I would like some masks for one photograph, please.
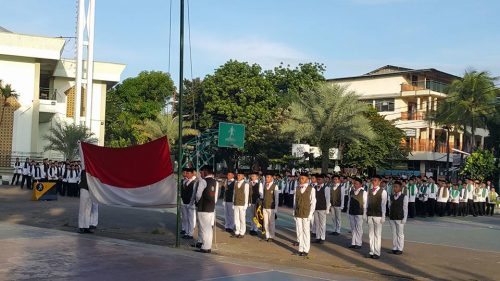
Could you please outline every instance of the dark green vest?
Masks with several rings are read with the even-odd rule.
[[[331,188],[331,198],[330,196],[331,205],[334,207],[340,207],[341,205],[341,191],[342,187],[343,186],[339,185],[336,190],[335,190],[333,186]]]
[[[239,186],[237,182],[235,182],[234,189],[234,205],[237,206],[244,206],[245,202],[245,187],[246,183],[243,181],[244,182],[240,185]]]
[[[373,192],[371,188],[368,192],[368,201],[367,212],[367,216],[380,217],[382,216],[382,209],[381,205],[382,199],[382,194],[383,190],[379,186],[379,189],[375,195],[374,196]]]
[[[225,189],[224,196],[224,201],[227,202],[232,202],[233,198],[234,188],[235,184],[235,180],[233,180],[229,185],[228,183]]]
[[[301,188],[296,188],[295,195],[295,209],[294,216],[298,218],[308,218],[310,213],[310,206],[311,202],[310,197],[312,190],[312,186],[307,186],[306,190],[302,194],[300,191]]]
[[[275,190],[276,186],[273,182],[270,187],[268,191],[266,187],[264,187],[263,197],[263,208],[266,209],[274,209],[275,207]]]
[[[405,197],[402,193],[398,198],[396,201],[394,194],[390,196],[391,203],[390,212],[389,216],[391,220],[403,220],[404,216],[404,208],[403,210],[404,202],[404,197]]]
[[[361,188],[357,195],[355,193],[354,189],[350,191],[349,210],[349,214],[352,215],[363,215],[364,211],[364,198],[363,196],[365,191]]]
[[[215,206],[216,191],[217,181],[213,178],[205,178],[206,183],[207,181],[207,185],[206,187],[203,191],[202,196],[196,205],[197,207],[197,211],[200,212],[214,212]]]
[[[323,185],[320,190],[317,189],[318,187],[315,188],[316,196],[316,206],[315,210],[326,210],[326,201],[325,190],[327,187]]]

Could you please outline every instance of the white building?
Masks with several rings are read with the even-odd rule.
[[[416,171],[421,173],[443,171],[446,166],[447,153],[446,137],[447,131],[443,128],[434,125],[425,120],[425,115],[436,109],[439,102],[446,98],[444,91],[446,86],[459,77],[434,69],[411,69],[388,65],[359,76],[330,79],[327,81],[350,86],[349,89],[357,92],[363,100],[373,105],[381,115],[385,116],[386,120],[394,120],[396,126],[406,132],[406,137],[401,144],[409,146],[411,152],[408,158],[406,169]],[[464,149],[467,142],[462,132],[456,131],[450,134],[450,150],[454,148],[460,150]],[[484,143],[484,138],[488,136],[488,131],[478,128],[476,134],[477,134],[475,142],[481,147]],[[450,162],[454,161],[451,156]]]
[[[18,95],[19,108],[6,110],[6,117],[0,128],[0,154],[5,157],[0,159],[4,161],[11,156],[18,156],[22,157],[32,155],[39,157],[61,157],[57,153],[43,150],[47,143],[43,137],[48,134],[50,128],[57,122],[74,122],[75,114],[75,74],[76,66],[74,60],[64,59],[61,56],[65,43],[65,39],[19,34],[0,28],[0,79],[5,84],[11,84]],[[87,125],[98,139],[100,146],[104,144],[105,122],[106,92],[118,82],[126,65],[121,64],[100,62],[94,62],[93,89],[92,97],[85,96],[85,88],[82,89],[82,109],[81,116],[85,116],[86,110],[86,99],[90,97],[92,101],[91,114],[91,122]]]

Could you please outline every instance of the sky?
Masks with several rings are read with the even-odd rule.
[[[387,64],[411,68],[433,68],[460,76],[468,69],[486,70],[500,77],[500,1],[496,0],[248,0],[186,0],[185,78],[205,77],[230,59],[260,64],[264,69],[271,69],[282,62],[295,67],[298,63],[315,62],[324,63],[327,69],[324,77],[331,78],[360,75]],[[127,64],[121,79],[134,76],[144,70],[158,70],[170,72],[177,85],[179,70],[179,14],[180,0],[144,0],[140,1],[96,0],[95,39],[95,60]],[[0,0],[2,9],[1,26],[17,33],[51,36],[76,36],[76,0]],[[67,58],[75,58],[74,39],[68,42],[63,55]],[[172,1],[172,18],[169,10]],[[171,46],[169,57],[169,37]]]

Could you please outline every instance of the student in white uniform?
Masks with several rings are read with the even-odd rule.
[[[249,208],[251,213],[250,216],[250,223],[251,227],[250,231],[250,235],[254,236],[258,235],[259,228],[258,228],[253,219],[255,215],[256,209],[255,210],[257,201],[261,196],[259,191],[262,190],[262,184],[258,179],[258,175],[256,172],[252,172],[250,175],[249,190],[249,198],[250,206]]]
[[[381,252],[381,242],[382,226],[385,221],[387,198],[387,192],[380,188],[381,177],[378,175],[372,178],[372,186],[370,190],[368,190],[367,218],[369,230],[370,251],[367,256],[368,258],[379,259]]]
[[[232,171],[229,171],[226,176],[227,176],[226,183],[225,181],[224,188],[223,203],[224,209],[225,227],[225,231],[228,232],[233,232],[234,230],[234,218],[233,199],[233,195],[235,183],[234,174]]]
[[[235,185],[233,196],[234,208],[234,217],[235,229],[233,237],[238,238],[243,238],[246,232],[246,210],[249,204],[249,184],[245,180],[245,175],[240,172],[237,175],[237,181]]]
[[[459,216],[459,212],[460,208],[459,209],[460,201],[460,191],[457,184],[454,184],[450,192],[450,197],[449,202],[450,200],[450,215],[453,215],[455,218],[458,214]]]
[[[298,256],[307,256],[309,252],[310,248],[310,221],[313,216],[314,210],[316,203],[315,193],[313,189],[309,184],[309,175],[306,173],[302,173],[299,177],[299,185],[294,195],[294,201],[293,214],[295,219],[296,225],[296,230],[299,249],[298,250]]]
[[[493,216],[494,214],[494,210],[497,203],[498,194],[496,192],[494,187],[491,187],[489,192],[488,195],[488,199],[486,213],[485,215]]]
[[[214,177],[213,166],[204,166],[201,170],[201,175],[203,178],[199,180],[198,188],[196,194],[196,200],[198,223],[198,238],[197,243],[192,246],[199,248],[199,252],[204,253],[211,253],[212,242],[213,237],[214,214],[219,186],[217,181]]]
[[[14,170],[14,173],[11,181],[11,185],[19,185],[19,180],[23,172],[22,164],[20,163],[19,158],[16,158],[16,160],[13,166]]]
[[[316,237],[316,230],[315,219],[314,214],[312,218],[310,221],[310,227],[312,236]],[[310,185],[312,186],[315,191],[318,183],[317,184],[317,179],[319,176],[319,174],[312,174],[311,177],[310,181]]]
[[[330,208],[330,188],[326,186],[325,181],[326,175],[322,174],[317,177],[317,184],[315,189],[316,195],[316,204],[314,214],[315,227],[316,227],[315,231],[316,235],[316,243],[320,243],[320,244],[324,243],[326,234],[326,217],[329,212]]]
[[[337,174],[333,178],[332,188],[331,186],[330,191],[330,201],[332,217],[334,229],[331,235],[339,235],[341,228],[341,212],[344,207],[344,200],[345,196],[344,193],[345,189],[342,187],[340,178]]]
[[[196,176],[193,168],[184,168],[183,174],[185,178],[183,182],[181,193],[181,208],[182,228],[184,230],[180,233],[183,235],[182,239],[193,239],[194,230],[196,226],[196,214],[195,197],[196,191],[198,184],[198,180]]]
[[[475,190],[474,183],[472,180],[473,179],[468,178],[467,181],[466,189],[467,197],[467,206],[468,214],[466,215],[473,215],[475,218],[477,215],[475,210],[474,201],[474,194]]]
[[[447,185],[443,182],[441,182],[437,194],[437,214],[442,218],[445,214],[446,209],[446,205],[449,199],[450,193],[450,192]]]
[[[22,190],[24,187],[24,183],[26,182],[27,189],[30,189],[31,183],[31,176],[30,172],[31,168],[31,164],[28,157],[27,159],[26,157],[25,161],[22,166],[22,178],[20,186]]]
[[[348,247],[354,249],[360,249],[362,245],[363,227],[363,220],[366,220],[367,202],[368,201],[367,196],[368,193],[363,189],[363,181],[359,178],[354,177],[353,180],[353,187],[349,194],[348,204],[348,208],[347,212],[349,216],[350,223],[352,235],[351,245]]]
[[[95,229],[97,226],[98,218],[98,214],[97,203],[93,202],[90,196],[88,184],[85,170],[81,170],[81,180],[79,186],[80,190],[79,209],[78,221],[79,233],[93,233],[92,229]]]
[[[414,218],[416,214],[416,207],[415,202],[418,195],[418,190],[417,185],[415,182],[415,178],[411,177],[407,186],[407,193],[409,201],[408,210],[409,208],[408,217],[410,218]]]
[[[487,189],[486,184],[482,182],[481,184],[480,182],[479,195],[479,215],[482,216],[486,214],[486,203],[488,195],[489,190]]]
[[[402,193],[401,182],[396,180],[393,184],[393,195],[390,196],[389,205],[389,209],[390,211],[389,216],[390,220],[390,224],[393,236],[393,246],[392,253],[400,256],[403,252],[404,244],[404,226],[407,220],[408,214],[408,196]]]
[[[275,218],[277,211],[278,207],[279,195],[279,189],[276,183],[274,183],[272,174],[267,174],[265,177],[265,185],[260,193],[262,194],[263,218],[264,227],[265,231],[265,238],[267,242],[271,242],[274,238],[275,234]]]
[[[432,177],[428,178],[429,184],[427,190],[428,188],[428,193],[427,208],[427,212],[429,217],[434,217],[434,216],[436,212],[436,203],[438,187]]]

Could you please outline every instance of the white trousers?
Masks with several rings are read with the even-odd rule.
[[[404,225],[401,220],[389,220],[392,232],[393,242],[393,250],[396,250],[403,251],[404,245]]]
[[[201,249],[207,250],[211,249],[212,245],[213,235],[213,227],[212,229],[214,218],[214,212],[199,212],[197,213],[198,221],[198,242],[202,243],[202,245]]]
[[[341,207],[332,207],[332,219],[334,228],[334,232],[340,233],[341,227]]]
[[[245,235],[246,231],[246,207],[242,206],[234,206],[234,217],[235,231],[235,235]]]
[[[314,215],[313,216],[310,221],[310,229],[313,234],[316,234],[316,223]]]
[[[266,239],[270,238],[274,238],[275,234],[275,213],[276,213],[275,209],[263,209],[263,219]]]
[[[351,245],[362,246],[363,228],[363,216],[361,215],[349,215],[350,225],[351,226],[352,238]]]
[[[250,210],[250,223],[251,227],[250,230],[253,231],[257,232],[259,230],[256,224],[255,224],[253,220],[255,211],[255,204],[251,204],[248,209],[249,210]]]
[[[372,255],[376,255],[380,256],[381,250],[381,240],[382,228],[381,217],[378,217],[368,216],[369,236],[370,246],[370,250],[369,254]]]
[[[186,235],[191,236],[193,236],[195,227],[196,227],[196,211],[193,205],[182,204],[181,209],[182,226],[182,230],[185,231]]]
[[[235,224],[234,221],[234,216],[233,203],[231,202],[224,202],[225,220],[225,228],[230,229],[234,229]]]
[[[94,202],[92,202],[91,212],[90,217],[90,225],[96,227],[98,224],[98,203]]]
[[[315,227],[316,239],[318,239],[325,240],[326,232],[326,210],[317,210],[315,211],[314,212],[314,217]]]
[[[299,252],[303,252],[308,253],[310,249],[310,222],[309,218],[295,218],[296,224],[296,228],[297,238],[299,245]]]
[[[80,189],[79,213],[78,216],[78,228],[89,228],[90,225],[97,226],[98,218],[98,212],[97,203],[95,203],[95,208],[89,194],[88,190],[84,189]]]

